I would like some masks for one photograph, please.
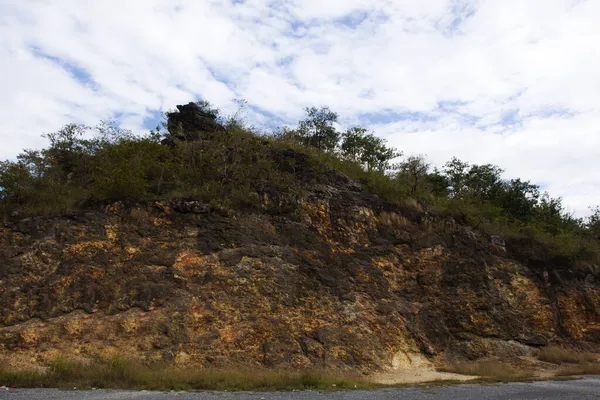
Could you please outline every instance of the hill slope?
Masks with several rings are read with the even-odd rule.
[[[370,370],[407,366],[416,361],[482,357],[488,355],[525,355],[534,347],[557,341],[600,343],[600,288],[598,274],[564,271],[556,264],[549,274],[517,260],[520,243],[507,243],[507,253],[492,244],[489,238],[448,218],[430,216],[414,206],[402,208],[385,203],[336,171],[312,176],[308,165],[297,176],[308,190],[304,198],[282,212],[276,197],[263,194],[263,212],[235,212],[196,201],[152,201],[136,204],[114,203],[102,211],[83,211],[61,216],[28,218],[7,224],[0,230],[0,343],[1,355],[13,364],[46,362],[60,353],[73,356],[107,355],[116,352],[150,361],[165,361],[179,364],[349,367]],[[278,156],[302,158],[302,154],[286,150]]]
[[[285,141],[277,142],[240,131],[222,129],[213,115],[193,112],[182,121],[184,107],[169,120],[170,135],[166,140],[124,138],[117,141],[76,141],[73,127],[51,138],[53,145],[41,158],[29,152],[25,164],[7,164],[4,182],[5,222],[0,228],[0,357],[5,365],[42,365],[60,355],[88,358],[118,354],[146,361],[211,366],[323,367],[374,371],[494,356],[520,357],[552,342],[595,350],[600,343],[600,270],[589,264],[576,265],[572,258],[555,255],[541,242],[521,237],[503,240],[455,221],[452,217],[427,212],[415,201],[388,202],[369,189],[369,178],[359,183]],[[15,181],[24,167],[37,172]],[[386,177],[360,173],[375,180]]]

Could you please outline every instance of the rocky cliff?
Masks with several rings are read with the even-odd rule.
[[[389,205],[336,171],[316,175],[306,166],[295,170],[307,193],[292,203],[271,192],[261,193],[262,211],[235,211],[186,200],[137,203],[115,203],[107,207],[65,215],[14,220],[0,227],[0,358],[13,365],[42,364],[59,354],[82,357],[105,356],[115,353],[148,361],[161,361],[181,365],[298,367],[321,366],[372,371],[454,359],[474,359],[490,355],[519,356],[553,341],[591,348],[600,343],[600,277],[597,271],[562,267],[560,259],[532,256],[533,243],[507,241],[505,249],[488,237],[449,218],[427,214],[415,203],[401,207]],[[291,157],[301,166],[302,155],[290,150],[276,153],[279,160]]]

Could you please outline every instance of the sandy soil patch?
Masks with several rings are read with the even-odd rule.
[[[433,369],[423,368],[424,369],[402,370],[377,374],[372,376],[372,381],[379,384],[391,385],[398,384],[408,384],[441,381],[467,381],[479,378],[478,377],[437,371]]]

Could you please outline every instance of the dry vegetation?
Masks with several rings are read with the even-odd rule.
[[[588,375],[600,375],[600,363],[597,362],[593,363],[588,362],[586,363],[566,366],[562,367],[556,371],[555,376],[565,376]]]
[[[555,373],[556,376],[591,375],[600,374],[600,355],[587,352],[581,352],[570,349],[560,348],[561,347],[550,346],[538,351],[537,356],[538,360],[555,364],[560,365],[560,367]]]
[[[539,350],[537,354],[538,360],[555,364],[573,363],[575,364],[596,363],[600,360],[600,356],[589,352],[579,352],[569,349],[554,346],[550,346]]]
[[[584,352],[555,346],[548,346],[537,351],[536,355],[537,361],[554,364],[558,367],[553,367],[550,371],[553,376],[562,376],[591,375],[600,374],[600,355],[588,352]],[[531,365],[527,366],[520,366],[499,361],[485,360],[470,362],[464,362],[448,365],[438,368],[439,371],[457,373],[457,374],[479,376],[486,380],[497,381],[511,381],[531,378],[536,375],[536,371]]]
[[[481,361],[464,362],[448,365],[438,368],[439,371],[446,372],[455,373],[463,375],[479,376],[485,380],[502,382],[503,381],[512,381],[526,379],[533,377],[534,374],[532,370],[525,368],[519,368],[509,364],[500,361],[486,360],[479,360]]]
[[[336,390],[341,389],[367,389],[377,387],[360,376],[316,370],[306,371],[295,371],[256,369],[248,370],[230,370],[203,368],[178,368],[171,366],[147,366],[116,356],[109,360],[86,363],[72,361],[64,357],[57,357],[46,371],[32,370],[13,370],[0,366],[0,381],[3,385],[20,387],[99,388],[143,389],[152,390],[282,390],[305,389]]]

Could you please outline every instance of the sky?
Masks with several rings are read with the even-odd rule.
[[[341,127],[364,126],[408,155],[425,154],[433,165],[440,166],[454,156],[471,163],[500,165],[508,178],[520,177],[540,185],[579,216],[589,215],[588,206],[600,204],[600,43],[600,0],[222,0],[0,0],[0,159],[13,159],[23,148],[40,148],[47,144],[40,134],[55,131],[67,123],[97,124],[101,120],[116,119],[122,127],[141,133],[156,126],[163,112],[190,101],[206,99],[229,114],[236,110],[235,98],[248,101],[247,121],[266,130],[276,126],[293,125],[303,118],[304,107],[326,105],[339,114]]]

